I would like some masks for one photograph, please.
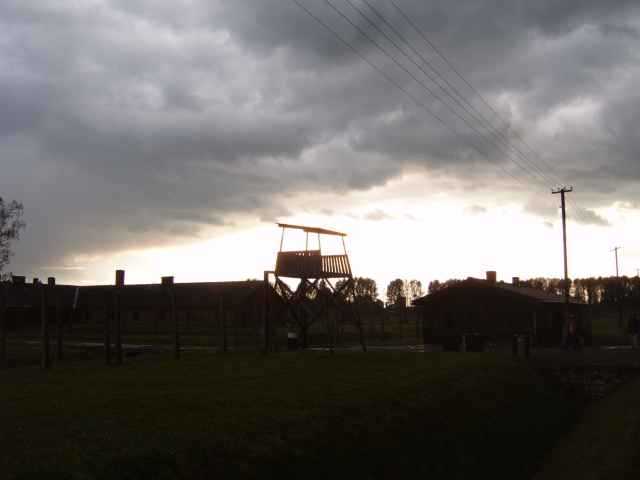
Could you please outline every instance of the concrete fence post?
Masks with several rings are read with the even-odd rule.
[[[162,277],[161,282],[167,293],[169,301],[170,313],[171,320],[174,328],[174,357],[176,360],[180,359],[181,348],[180,347],[180,337],[179,322],[176,310],[176,306],[174,284],[174,277],[170,276]]]
[[[52,291],[53,299],[53,306],[54,316],[56,323],[56,351],[55,358],[56,362],[62,361],[63,357],[63,320],[64,316],[60,310],[59,292],[53,286],[53,293]]]
[[[220,309],[222,325],[222,331],[223,351],[224,353],[228,352],[228,341],[227,318],[227,312],[224,305],[223,297],[221,295],[220,305],[219,307]]]
[[[41,368],[46,369],[50,368],[50,350],[49,327],[48,323],[49,319],[49,305],[48,298],[52,293],[55,288],[55,278],[51,277],[48,280],[48,284],[46,287],[38,282],[38,284],[33,286],[40,289],[40,300],[41,306],[40,310],[41,316]]]
[[[123,363],[122,330],[121,307],[121,295],[125,282],[125,270],[116,270],[115,277],[114,302],[114,312],[113,316],[114,320],[114,331],[116,355],[116,365],[122,365]]]
[[[107,290],[104,293],[105,310],[104,329],[104,342],[105,364],[110,366],[111,362],[111,324],[113,311],[112,300],[111,296]]]

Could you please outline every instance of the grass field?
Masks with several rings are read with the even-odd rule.
[[[139,360],[116,369],[87,362],[43,372],[28,367],[0,372],[0,469],[7,478],[160,479],[223,478],[397,478],[418,475],[451,479],[489,475],[493,478],[531,478],[554,443],[578,417],[573,405],[544,386],[540,378],[524,364],[490,354],[413,354],[409,353],[315,354],[307,352],[264,356],[239,354],[191,354],[178,362],[162,357]]]
[[[608,398],[591,406],[587,411],[584,418],[570,435],[558,445],[546,467],[536,480],[564,480],[570,478],[578,478],[584,480],[632,479],[640,478],[640,378],[624,387]]]

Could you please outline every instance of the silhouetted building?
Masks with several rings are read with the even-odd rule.
[[[182,334],[208,336],[211,345],[221,345],[226,341],[228,348],[257,348],[263,346],[265,314],[269,316],[273,329],[274,340],[285,343],[286,330],[282,320],[285,305],[271,286],[266,289],[263,281],[227,282],[177,283],[173,285],[176,313]],[[57,285],[53,291],[46,286],[23,282],[23,277],[17,277],[17,281],[7,282],[7,326],[10,331],[32,330],[40,327],[42,295],[45,294],[51,321],[58,315],[64,316],[66,329],[72,328],[88,333],[102,331],[105,320],[112,317],[115,299],[116,288],[112,285],[94,286],[81,286]],[[138,285],[126,285],[118,290],[121,323],[124,334],[168,334],[174,330],[170,312],[170,301],[167,289],[159,283]]]
[[[0,287],[4,289],[5,298],[0,301],[6,301],[5,311],[6,319],[6,327],[8,331],[40,329],[41,309],[44,295],[48,306],[49,318],[53,321],[56,315],[69,317],[73,308],[73,304],[76,297],[77,287],[68,285],[55,285],[55,296],[48,287],[39,283],[26,283],[24,277],[14,277],[13,281],[1,282]]]
[[[496,342],[510,342],[514,334],[530,334],[534,344],[545,346],[555,346],[562,345],[566,330],[564,319],[564,297],[520,285],[519,279],[515,278],[512,284],[496,281],[496,272],[487,272],[487,280],[470,278],[416,300],[414,304],[422,309],[424,343],[429,344],[440,344],[453,349],[460,341],[462,335],[477,335]],[[579,335],[583,337],[586,344],[591,343],[591,327],[587,305],[573,300],[570,304],[570,315],[575,321]]]

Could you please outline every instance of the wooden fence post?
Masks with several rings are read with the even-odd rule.
[[[116,356],[116,365],[123,365],[122,331],[121,314],[121,294],[125,281],[125,270],[116,270],[114,297],[113,299],[114,303],[114,329]]]
[[[54,286],[53,299],[54,317],[56,321],[56,352],[55,359],[57,363],[63,359],[63,325],[64,317],[60,309],[60,304],[59,295]]]
[[[8,288],[8,284],[0,281],[0,369],[7,368],[8,364],[7,339],[7,322],[6,318],[8,309],[8,296],[7,292]]]
[[[176,309],[176,303],[174,283],[172,278],[170,290],[171,314],[173,320],[174,328],[174,356],[176,360],[180,359],[181,350],[180,339],[180,335],[179,320]]]
[[[104,342],[105,362],[106,366],[111,364],[111,318],[113,309],[111,303],[111,296],[108,291],[104,292],[105,309],[104,332]]]
[[[39,283],[33,287],[40,289],[41,315],[41,368],[46,369],[50,368],[50,349],[48,319],[49,316],[48,293],[52,292],[55,287],[55,278],[51,277],[48,279],[48,283],[47,287]]]
[[[176,310],[174,283],[174,277],[169,276],[167,277],[162,277],[161,282],[168,295],[170,307],[170,314],[174,327],[174,357],[176,360],[180,359],[180,339],[179,322]]]
[[[72,333],[73,325],[77,319],[76,312],[78,305],[79,298],[80,292],[80,288],[76,286],[74,293],[73,301],[71,310],[69,314],[68,333]]]
[[[224,307],[224,303],[222,293],[219,300],[219,315],[221,324],[222,334],[222,349],[225,354],[228,350],[227,332],[226,317],[226,313]]]

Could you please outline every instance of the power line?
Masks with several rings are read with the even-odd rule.
[[[510,125],[500,114],[472,84],[460,72],[447,57],[426,35],[411,19],[394,0],[389,0],[393,6],[405,21],[446,64],[481,100],[505,126]],[[555,172],[555,167],[545,160],[543,156],[538,152],[529,144],[525,140],[517,131],[512,132],[516,138],[548,168],[553,179],[551,183],[555,183],[560,185],[564,183]],[[591,223],[588,217],[576,206],[575,215],[576,218],[586,224]],[[535,162],[527,157],[527,159],[538,171],[543,172],[535,163]],[[374,10],[378,10],[370,4],[368,0],[361,0]],[[470,101],[467,102],[477,111]],[[550,177],[545,176],[546,180],[549,181]]]
[[[403,55],[421,71],[430,80],[434,83],[449,97],[476,121],[480,120],[441,84],[436,80],[384,31],[350,0],[346,0],[352,8],[364,18],[366,22],[379,32],[383,36]],[[484,140],[488,142],[477,129],[472,126],[449,104],[420,81],[402,65],[387,51],[383,48],[365,32],[351,21],[345,14],[329,1],[325,0],[328,5],[388,57],[408,74],[428,92],[442,103],[453,113],[460,118]],[[459,97],[481,116],[480,121],[489,126],[489,129],[494,129],[493,125],[452,85],[412,45],[381,13],[366,0],[362,0],[400,39],[404,43],[440,78],[452,88]],[[523,161],[527,162],[537,170],[541,179],[550,183],[554,183],[538,166],[521,151],[512,145],[506,135],[502,134],[502,138],[492,132],[510,148],[518,154]],[[547,185],[540,182],[535,173],[511,157],[512,162],[534,178],[534,180],[546,189]],[[509,156],[509,152],[504,150],[501,143],[492,142],[501,150]]]
[[[470,90],[476,94],[481,101],[500,121],[508,126],[509,124],[503,119],[501,115],[486,99],[460,72],[447,57],[426,35],[411,19],[394,0],[389,0],[393,6],[407,23],[411,26],[426,43],[465,84]],[[516,131],[514,135],[533,153],[543,161],[550,170],[555,170],[552,166],[546,162],[542,156],[537,153]],[[562,183],[559,178],[555,178],[560,183]]]
[[[496,146],[505,153],[509,154],[502,149],[501,145],[489,142],[479,130],[474,126],[462,115],[454,109],[427,85],[418,78],[383,47],[377,42],[365,31],[343,12],[332,3],[331,0],[325,0],[326,4],[353,27],[387,57],[391,60],[406,73],[417,83],[424,88],[427,92],[441,103],[458,118],[464,122],[467,127],[474,131],[478,137],[492,148]],[[510,160],[539,182],[540,181],[531,170],[512,158]],[[541,183],[542,188],[546,188],[545,183]]]
[[[457,136],[461,135],[427,106],[380,68],[368,59],[329,25],[304,5],[298,0],[291,0],[308,15],[328,31],[333,34],[336,38],[381,75],[390,83],[400,90],[406,95],[415,103],[426,111],[441,124]],[[510,177],[525,188],[528,187],[520,179],[506,169],[499,162],[497,165],[505,175]],[[473,142],[468,139],[466,139],[471,147],[479,153],[490,162],[490,156]]]
[[[419,79],[384,48],[374,40],[329,0],[324,0],[328,5],[388,58],[392,61],[433,97],[445,106],[460,119],[472,130],[476,133],[479,139],[493,148],[492,144],[463,116],[453,108],[422,81]],[[342,43],[355,53],[388,81],[404,93],[419,106],[425,110],[441,124],[457,136],[461,135],[438,115],[380,68],[368,59],[325,22],[298,1],[292,0],[299,7],[303,10],[318,23],[331,33]],[[467,143],[487,160],[492,161],[487,151],[477,146],[470,138],[464,138]],[[511,178],[524,187],[529,188],[521,180],[508,170],[498,161],[497,165],[503,173]],[[383,35],[404,55],[415,65],[419,67],[414,60],[383,31]],[[536,182],[540,181],[532,171],[514,159],[509,158],[514,164],[533,177]],[[451,97],[444,87],[427,74],[424,69],[420,68],[426,76]],[[502,151],[501,145],[497,143],[498,148]],[[365,16],[366,20],[371,23],[370,19]],[[577,216],[582,214],[577,210]],[[465,98],[458,92],[462,99]]]
[[[487,128],[488,132],[518,155],[523,161],[528,162],[543,180],[552,184],[557,182],[547,177],[544,171],[539,168],[537,164],[529,159],[526,154],[514,145],[510,141],[506,134],[496,127],[445,77],[429,62],[393,24],[374,6],[367,0],[361,0],[410,50],[441,80],[446,84],[447,88],[441,84],[425,71],[422,67],[412,60],[408,54],[401,49],[388,37],[384,31],[368,18],[364,12],[356,6],[352,0],[345,0],[363,16],[373,27],[381,33],[432,81],[449,97],[476,121]]]
[[[443,86],[419,65],[403,48],[399,47],[393,39],[364,13],[361,9],[356,6],[352,0],[346,0],[368,23],[380,33],[399,51],[417,67],[449,97],[476,121],[480,121],[485,127],[488,125],[488,129],[501,143],[495,145],[505,145],[513,151],[527,164],[533,167],[539,174],[540,178],[552,184],[556,182],[545,174],[543,170],[523,152],[512,144],[507,136],[495,128],[491,122],[480,112],[474,107],[472,103],[468,100],[422,55],[416,49],[378,10],[366,0],[360,0],[365,4],[374,12],[379,19],[393,31],[395,35],[399,37],[401,42],[405,43],[413,53],[419,57],[425,65],[450,87],[455,94],[459,97],[475,112],[480,116],[480,119],[475,115]],[[530,170],[516,161],[512,159],[515,164],[519,166],[529,174],[536,175]],[[445,103],[451,111],[452,107],[441,99],[438,100]],[[581,216],[580,211],[577,215]]]

